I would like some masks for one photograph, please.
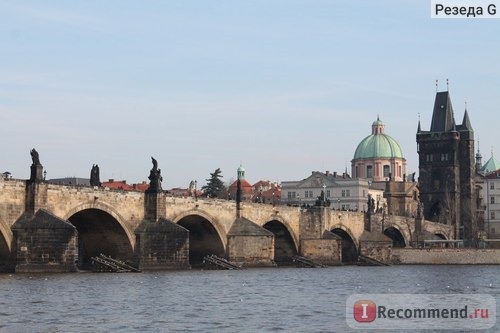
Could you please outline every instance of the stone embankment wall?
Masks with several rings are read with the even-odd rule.
[[[463,265],[469,265],[474,264],[479,265],[500,264],[500,249],[488,249],[442,248],[416,249],[398,248],[392,248],[392,264],[420,264],[425,265],[440,264]]]

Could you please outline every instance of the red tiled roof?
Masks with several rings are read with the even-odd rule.
[[[102,183],[102,186],[111,189],[118,189],[125,190],[129,191],[134,189],[133,188],[131,185],[127,184],[125,180],[121,181],[117,181],[111,180],[110,181]]]
[[[243,194],[251,194],[254,192],[250,183],[244,179],[242,180],[241,181],[241,189]],[[228,189],[229,193],[230,193],[235,196],[236,195],[237,187],[237,180],[230,185]]]
[[[141,182],[143,183],[134,184],[132,185],[133,189],[139,191],[144,192],[149,188],[149,184],[145,182]]]

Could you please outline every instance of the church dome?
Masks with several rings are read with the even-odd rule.
[[[372,134],[364,138],[357,147],[353,160],[363,159],[384,158],[398,158],[403,159],[404,157],[401,147],[397,141],[388,135],[384,133],[384,123],[378,118],[372,125]]]
[[[384,134],[378,134],[374,135],[372,134],[361,141],[356,150],[354,155],[354,159],[379,158],[379,157],[388,158],[404,158],[403,153],[401,147],[397,141],[388,135]]]

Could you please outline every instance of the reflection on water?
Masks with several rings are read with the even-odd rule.
[[[492,295],[499,303],[500,287],[499,268],[495,266],[407,266],[373,267],[345,266],[316,269],[276,268],[233,271],[199,271],[153,272],[122,274],[90,273],[56,274],[0,274],[0,332],[239,332],[338,332],[351,331],[345,323],[345,301],[349,295],[356,293],[480,293]]]

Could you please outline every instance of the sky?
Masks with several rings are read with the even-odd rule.
[[[14,178],[29,179],[32,147],[38,151],[48,178],[89,177],[92,164],[99,164],[101,181],[113,178],[131,183],[146,181],[152,165],[150,156],[155,157],[162,172],[164,189],[187,186],[192,179],[202,186],[216,168],[220,168],[226,182],[234,179],[241,163],[246,170],[246,179],[252,183],[262,180],[280,181],[305,179],[313,171],[350,172],[350,162],[360,141],[371,133],[371,125],[378,115],[385,124],[385,131],[401,144],[407,163],[407,173],[418,172],[416,133],[419,116],[423,131],[430,128],[437,79],[440,92],[449,88],[457,124],[462,122],[465,103],[485,162],[494,151],[500,153],[499,109],[500,98],[500,19],[430,19],[430,0],[401,1],[265,0],[239,1],[232,0],[126,1],[0,1],[0,172],[9,171]]]

